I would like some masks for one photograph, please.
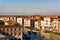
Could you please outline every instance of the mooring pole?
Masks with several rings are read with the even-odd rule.
[[[22,40],[23,40],[24,28],[24,18],[22,18]]]

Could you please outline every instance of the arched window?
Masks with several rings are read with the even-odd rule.
[[[22,32],[19,32],[19,36],[21,33]]]
[[[7,32],[9,30],[7,27]]]
[[[14,33],[11,33],[11,37],[12,35]]]
[[[16,37],[16,32],[14,34]]]
[[[16,31],[16,27],[15,30],[13,31]]]
[[[11,30],[9,31],[12,31],[12,27]]]
[[[19,32],[21,29],[22,28],[19,28]]]

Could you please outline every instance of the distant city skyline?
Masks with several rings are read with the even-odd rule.
[[[0,15],[30,15],[34,14],[41,15],[59,15],[60,13],[60,0],[0,0]]]

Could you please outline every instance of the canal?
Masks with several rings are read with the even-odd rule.
[[[55,33],[51,32],[45,32],[41,30],[37,31],[33,31],[33,32],[37,32],[38,34],[39,36],[40,34],[40,39],[42,36],[42,40],[60,40],[60,34]],[[30,31],[30,29],[26,28],[24,28],[25,33],[26,32]]]
[[[51,32],[46,32],[40,31],[41,34],[44,38],[44,40],[60,40],[60,34],[55,33]]]

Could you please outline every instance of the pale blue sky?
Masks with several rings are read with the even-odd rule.
[[[10,15],[10,13],[13,15],[20,15],[21,14],[26,15],[35,14],[46,15],[50,14],[49,15],[53,13],[54,14],[58,13],[59,15],[60,11],[60,0],[0,0],[0,14],[4,15],[4,14],[8,15],[6,14]]]

